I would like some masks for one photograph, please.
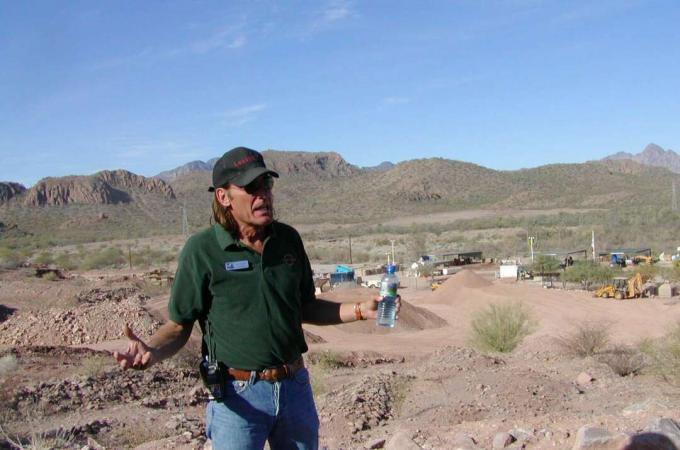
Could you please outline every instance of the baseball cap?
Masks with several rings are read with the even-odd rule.
[[[213,185],[208,190],[213,191],[218,187],[224,186],[228,183],[241,187],[246,186],[262,174],[268,174],[277,178],[279,177],[278,173],[266,168],[262,154],[254,150],[244,147],[236,147],[225,153],[216,163],[213,169],[212,178]]]

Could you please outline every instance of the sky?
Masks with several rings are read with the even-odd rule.
[[[436,0],[192,1],[0,1],[0,181],[17,181],[29,187],[46,176],[82,175],[122,168],[149,177],[192,161],[216,158],[232,147],[340,153],[349,163],[361,166],[431,157],[463,160],[501,171],[556,163],[584,162],[621,151],[639,153],[651,141],[666,149],[680,150],[680,3],[676,0]]]

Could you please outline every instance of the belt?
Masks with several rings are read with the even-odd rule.
[[[252,371],[233,368],[227,368],[227,378],[235,380],[245,381],[250,380],[253,372],[255,372],[255,379],[271,382],[277,382],[281,380],[292,376],[298,370],[304,367],[304,362],[302,356],[291,363],[265,369],[261,371]]]

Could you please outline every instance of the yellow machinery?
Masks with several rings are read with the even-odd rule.
[[[594,293],[596,297],[623,299],[627,299],[643,297],[646,295],[644,284],[645,281],[640,273],[636,273],[635,275],[629,278],[623,277],[618,277],[614,278],[612,283],[604,286],[599,289]]]
[[[651,256],[639,255],[634,257],[633,258],[633,263],[636,264],[641,264],[652,265],[655,261],[653,257]]]

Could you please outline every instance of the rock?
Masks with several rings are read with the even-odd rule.
[[[585,386],[590,384],[594,379],[589,373],[585,372],[581,372],[577,377],[576,379],[576,383],[581,386]]]
[[[387,443],[385,450],[421,450],[423,449],[410,438],[409,434],[403,431],[398,431]]]
[[[366,444],[366,448],[371,449],[382,449],[385,445],[386,439],[382,438],[378,439],[375,439],[371,441],[370,441]]]
[[[659,433],[640,433],[629,437],[629,438],[618,447],[614,448],[617,450],[677,450],[677,448],[667,436]]]
[[[493,449],[502,449],[507,447],[515,441],[515,439],[510,433],[504,432],[500,432],[495,435],[493,441],[492,445]]]
[[[644,430],[651,433],[659,433],[664,435],[668,437],[673,443],[676,447],[680,448],[680,424],[674,420],[669,418],[660,418],[652,421]]]
[[[572,450],[624,450],[629,437],[623,434],[615,435],[604,429],[585,425],[578,430]]]

